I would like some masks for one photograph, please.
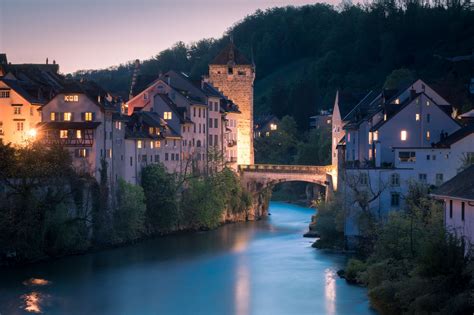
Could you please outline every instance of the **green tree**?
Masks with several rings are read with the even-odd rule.
[[[168,232],[178,228],[179,224],[180,216],[177,199],[177,194],[178,188],[175,176],[167,173],[163,165],[159,164],[154,164],[143,168],[141,175],[142,178],[141,183],[145,195],[146,207],[146,216],[147,228],[150,233],[159,233]]]
[[[415,80],[415,75],[411,70],[402,68],[403,69],[398,69],[391,72],[391,73],[386,79],[384,84],[384,88],[387,89],[397,89],[409,84]]]
[[[142,236],[145,231],[145,214],[146,212],[145,197],[142,186],[139,186],[130,184],[121,179],[118,183],[117,196],[117,207],[114,212],[114,228],[116,236],[119,238],[119,241],[132,241]]]

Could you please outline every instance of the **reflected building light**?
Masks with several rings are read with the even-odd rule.
[[[250,275],[248,263],[245,256],[239,256],[236,274],[235,289],[234,288],[235,294],[235,315],[246,315],[250,314]]]
[[[42,295],[38,292],[32,292],[21,296],[24,301],[24,310],[31,313],[42,313],[41,304],[41,303],[43,299]]]
[[[326,269],[325,272],[325,298],[326,314],[336,314],[335,304],[336,298],[336,290],[335,275],[334,271],[330,269]]]
[[[42,286],[49,285],[51,282],[45,279],[37,278],[30,278],[30,279],[23,281],[23,285],[28,286]]]

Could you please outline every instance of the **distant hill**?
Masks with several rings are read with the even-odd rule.
[[[387,1],[377,2],[364,6],[347,5],[339,9],[323,4],[319,4],[296,7],[275,8],[264,11],[257,11],[229,29],[221,39],[205,39],[189,45],[179,42],[172,47],[161,52],[154,58],[142,62],[141,71],[144,80],[139,81],[144,85],[159,73],[172,69],[185,72],[195,79],[207,73],[207,64],[229,40],[229,33],[241,51],[255,62],[257,76],[255,84],[255,114],[273,113],[281,117],[288,114],[295,118],[300,129],[307,128],[308,118],[320,109],[331,107],[337,88],[346,91],[358,91],[382,87],[387,76],[395,69],[409,69],[415,77],[420,77],[430,84],[457,107],[464,111],[473,107],[473,100],[467,89],[470,78],[474,76],[474,66],[472,58],[451,58],[472,55],[474,47],[474,12],[468,5],[464,6],[455,1],[441,2],[436,6],[425,6],[412,1],[401,2]],[[108,89],[125,97],[128,95],[134,62],[107,69],[75,72],[74,76],[95,80]]]

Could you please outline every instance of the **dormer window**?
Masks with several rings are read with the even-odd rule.
[[[397,98],[394,103],[398,105],[399,103],[400,105],[400,100],[401,99]]]
[[[164,119],[167,120],[171,120],[172,118],[172,112],[164,112]]]

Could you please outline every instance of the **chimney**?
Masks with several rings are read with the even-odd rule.
[[[56,63],[55,59],[54,61],[53,59],[53,65],[57,64]]]
[[[417,94],[415,89],[411,88],[413,89],[410,89],[410,100],[411,100],[415,99],[416,95]]]
[[[47,57],[46,60],[46,64],[49,64],[49,61]]]

